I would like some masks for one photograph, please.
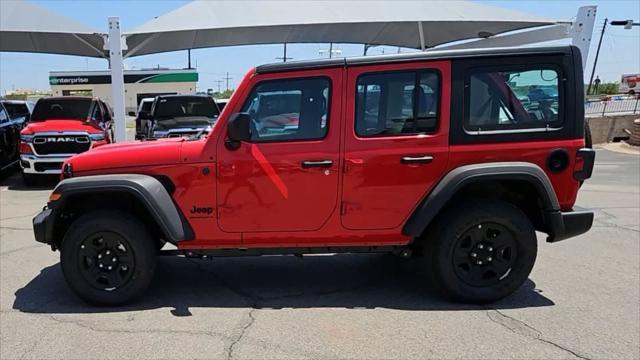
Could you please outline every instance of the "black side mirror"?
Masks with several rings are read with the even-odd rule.
[[[249,141],[251,138],[251,116],[247,113],[234,113],[230,118],[228,123],[227,132],[228,139],[225,143],[226,147],[231,150],[235,150],[239,148],[242,141]]]

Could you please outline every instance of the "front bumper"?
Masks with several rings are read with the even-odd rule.
[[[24,173],[31,174],[60,174],[61,172],[62,163],[73,155],[47,156],[39,156],[32,154],[20,154],[20,164]]]
[[[53,210],[45,207],[41,212],[34,217],[32,221],[34,233],[36,241],[43,243],[48,244],[54,247],[53,234]]]
[[[594,217],[594,213],[591,211],[578,211],[568,212],[554,211],[547,214],[548,224],[548,233],[547,242],[553,243],[573,237],[587,232],[592,226]]]

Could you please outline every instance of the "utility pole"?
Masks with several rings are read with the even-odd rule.
[[[188,49],[188,69],[192,69],[191,64],[191,49]]]
[[[330,43],[329,52],[329,58],[332,58],[333,48],[333,43]]]
[[[221,93],[221,83],[225,81],[223,80],[215,80],[215,81],[217,84],[217,92],[220,93]]]
[[[279,60],[283,60],[283,62],[287,62],[285,61],[293,59],[292,57],[287,57],[287,43],[282,44],[284,45],[283,52],[283,56],[281,57],[277,57],[274,59]]]
[[[228,92],[229,88],[229,80],[233,78],[231,77],[230,77],[228,72],[226,72],[226,76],[222,79],[225,80],[226,80],[226,89]]]
[[[587,94],[585,95],[589,95],[593,81],[597,63],[601,46],[606,27],[608,22],[608,18],[605,18],[604,23],[602,28],[598,45],[591,74],[590,79],[587,90]]]

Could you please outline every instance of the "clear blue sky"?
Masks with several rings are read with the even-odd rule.
[[[72,18],[97,30],[106,32],[106,16],[120,16],[124,30],[131,29],[187,3],[183,0],[109,1],[92,0],[72,1],[38,0],[34,2],[43,7]],[[58,70],[103,70],[108,66],[105,60],[72,56],[20,53],[0,53],[0,95],[13,88],[48,89],[48,72]],[[196,64],[200,75],[198,90],[217,89],[216,80],[220,80],[228,71],[231,78],[229,87],[235,87],[247,70],[254,65],[272,62],[282,53],[282,45],[257,45],[192,50],[192,65]],[[579,0],[557,0],[513,1],[479,1],[487,4],[521,11],[560,20],[570,20],[576,15],[578,6],[598,4],[598,14],[587,68],[590,73],[600,28],[605,17],[615,20],[633,19],[640,22],[640,1],[634,0],[622,1],[600,0],[585,1]],[[605,81],[619,81],[622,73],[640,73],[640,27],[635,27],[631,30],[625,30],[621,27],[608,27],[604,39],[596,73]],[[156,66],[176,68],[187,67],[186,51],[131,58],[124,65],[131,69]],[[318,50],[327,48],[328,44],[289,44],[288,55],[296,59],[318,58]],[[333,47],[341,49],[344,56],[360,55],[363,46],[338,44]],[[379,47],[370,50],[370,54],[384,52],[395,52],[397,48]]]

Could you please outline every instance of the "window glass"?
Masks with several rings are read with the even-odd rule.
[[[7,112],[10,119],[15,119],[25,117],[29,115],[30,113],[28,108],[26,104],[20,103],[4,103],[4,106]]]
[[[159,98],[155,105],[154,115],[154,119],[159,120],[171,120],[180,118],[197,117],[204,117],[213,119],[219,115],[219,111],[212,97],[204,96],[167,96]]]
[[[43,121],[51,119],[80,120],[84,121],[91,116],[90,111],[92,103],[92,99],[88,98],[45,98],[38,100],[31,116],[31,121]]]
[[[258,84],[252,91],[241,111],[249,114],[252,120],[252,128],[251,141],[302,140],[321,139],[326,135],[328,122],[328,109],[330,93],[330,84],[328,79],[320,78],[294,80],[290,79],[267,81]]]
[[[104,120],[105,122],[110,121],[112,120],[112,116],[111,109],[106,103],[102,103],[102,104],[104,111]]]
[[[97,102],[96,102],[93,110],[92,119],[98,123],[103,121],[100,104]]]
[[[435,131],[437,127],[437,111],[439,99],[439,78],[437,74],[429,72],[395,72],[397,73],[373,74],[367,74],[359,77],[357,82],[356,115],[356,133],[360,136],[399,135],[421,134]]]
[[[538,128],[544,128],[548,126],[557,126],[562,122],[559,115],[560,105],[558,72],[551,69],[533,69],[531,70],[503,71],[474,71],[470,76],[468,82],[468,97],[465,128],[469,130],[488,130]]]
[[[9,120],[8,116],[5,111],[4,106],[3,108],[0,104],[0,123],[7,122]]]

